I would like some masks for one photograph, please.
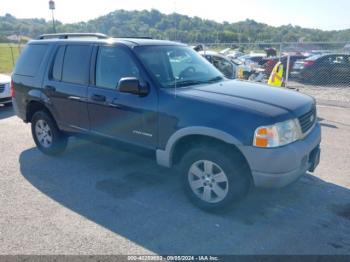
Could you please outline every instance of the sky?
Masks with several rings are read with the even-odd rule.
[[[186,15],[195,16],[220,22],[226,21],[231,22],[241,21],[247,19],[251,19],[271,25],[276,26],[290,24],[310,28],[316,28],[326,30],[337,30],[350,28],[350,0],[288,0],[284,1],[278,0],[122,0],[100,0],[96,1],[78,0],[55,0],[56,5],[55,18],[65,23],[69,23],[90,20],[118,9],[131,10],[145,10],[156,9],[163,13],[169,14],[175,12]],[[0,15],[2,16],[8,13],[19,18],[43,18],[47,20],[51,20],[51,14],[48,8],[48,0],[0,0]]]

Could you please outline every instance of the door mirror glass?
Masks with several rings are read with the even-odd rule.
[[[140,83],[139,79],[138,79],[134,77],[124,77],[126,78],[121,78],[118,84],[117,89],[120,92],[133,94],[142,96],[146,96],[148,94],[148,90],[147,86],[142,86]]]

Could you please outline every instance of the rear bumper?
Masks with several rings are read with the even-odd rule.
[[[5,98],[0,98],[0,104],[11,103],[12,101],[11,97],[3,97]]]
[[[26,113],[21,111],[18,106],[17,101],[15,97],[13,97],[12,100],[13,108],[16,115],[24,121],[26,122]]]
[[[319,155],[319,147],[321,140],[321,129],[319,124],[317,123],[311,133],[304,139],[282,147],[270,149],[263,149],[250,146],[241,148],[242,153],[244,154],[250,166],[255,186],[258,187],[270,188],[275,187],[282,187],[291,183],[310,170],[311,172],[315,167],[315,152]]]

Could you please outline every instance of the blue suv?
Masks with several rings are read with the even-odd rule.
[[[314,171],[319,162],[321,134],[320,126],[317,120],[315,100],[308,96],[289,90],[234,80],[228,80],[215,67],[186,45],[167,41],[138,38],[112,38],[99,34],[56,34],[42,36],[28,44],[23,51],[13,72],[11,85],[14,107],[18,116],[31,126],[33,138],[39,150],[48,155],[55,155],[63,152],[67,145],[68,137],[81,134],[114,140],[120,143],[154,152],[158,164],[167,167],[176,167],[181,175],[185,190],[190,199],[201,208],[209,210],[219,210],[228,206],[244,196],[252,186],[261,187],[282,187],[292,182],[308,171]]]

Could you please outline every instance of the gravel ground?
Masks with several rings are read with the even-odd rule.
[[[299,89],[300,92],[310,95],[316,98],[317,102],[321,104],[328,105],[332,105],[344,107],[350,107],[350,86],[319,86],[307,85],[296,82],[290,82],[288,86]]]
[[[321,163],[314,174],[307,174],[286,188],[274,190],[256,190],[226,214],[211,214],[200,211],[188,202],[181,190],[179,179],[172,171],[159,167],[149,158],[77,139],[71,139],[68,149],[62,156],[54,158],[43,155],[35,147],[30,134],[30,128],[13,115],[12,109],[0,108],[0,144],[1,150],[0,173],[0,254],[147,254],[350,254],[350,127],[350,109],[324,106],[318,106],[323,135]]]

